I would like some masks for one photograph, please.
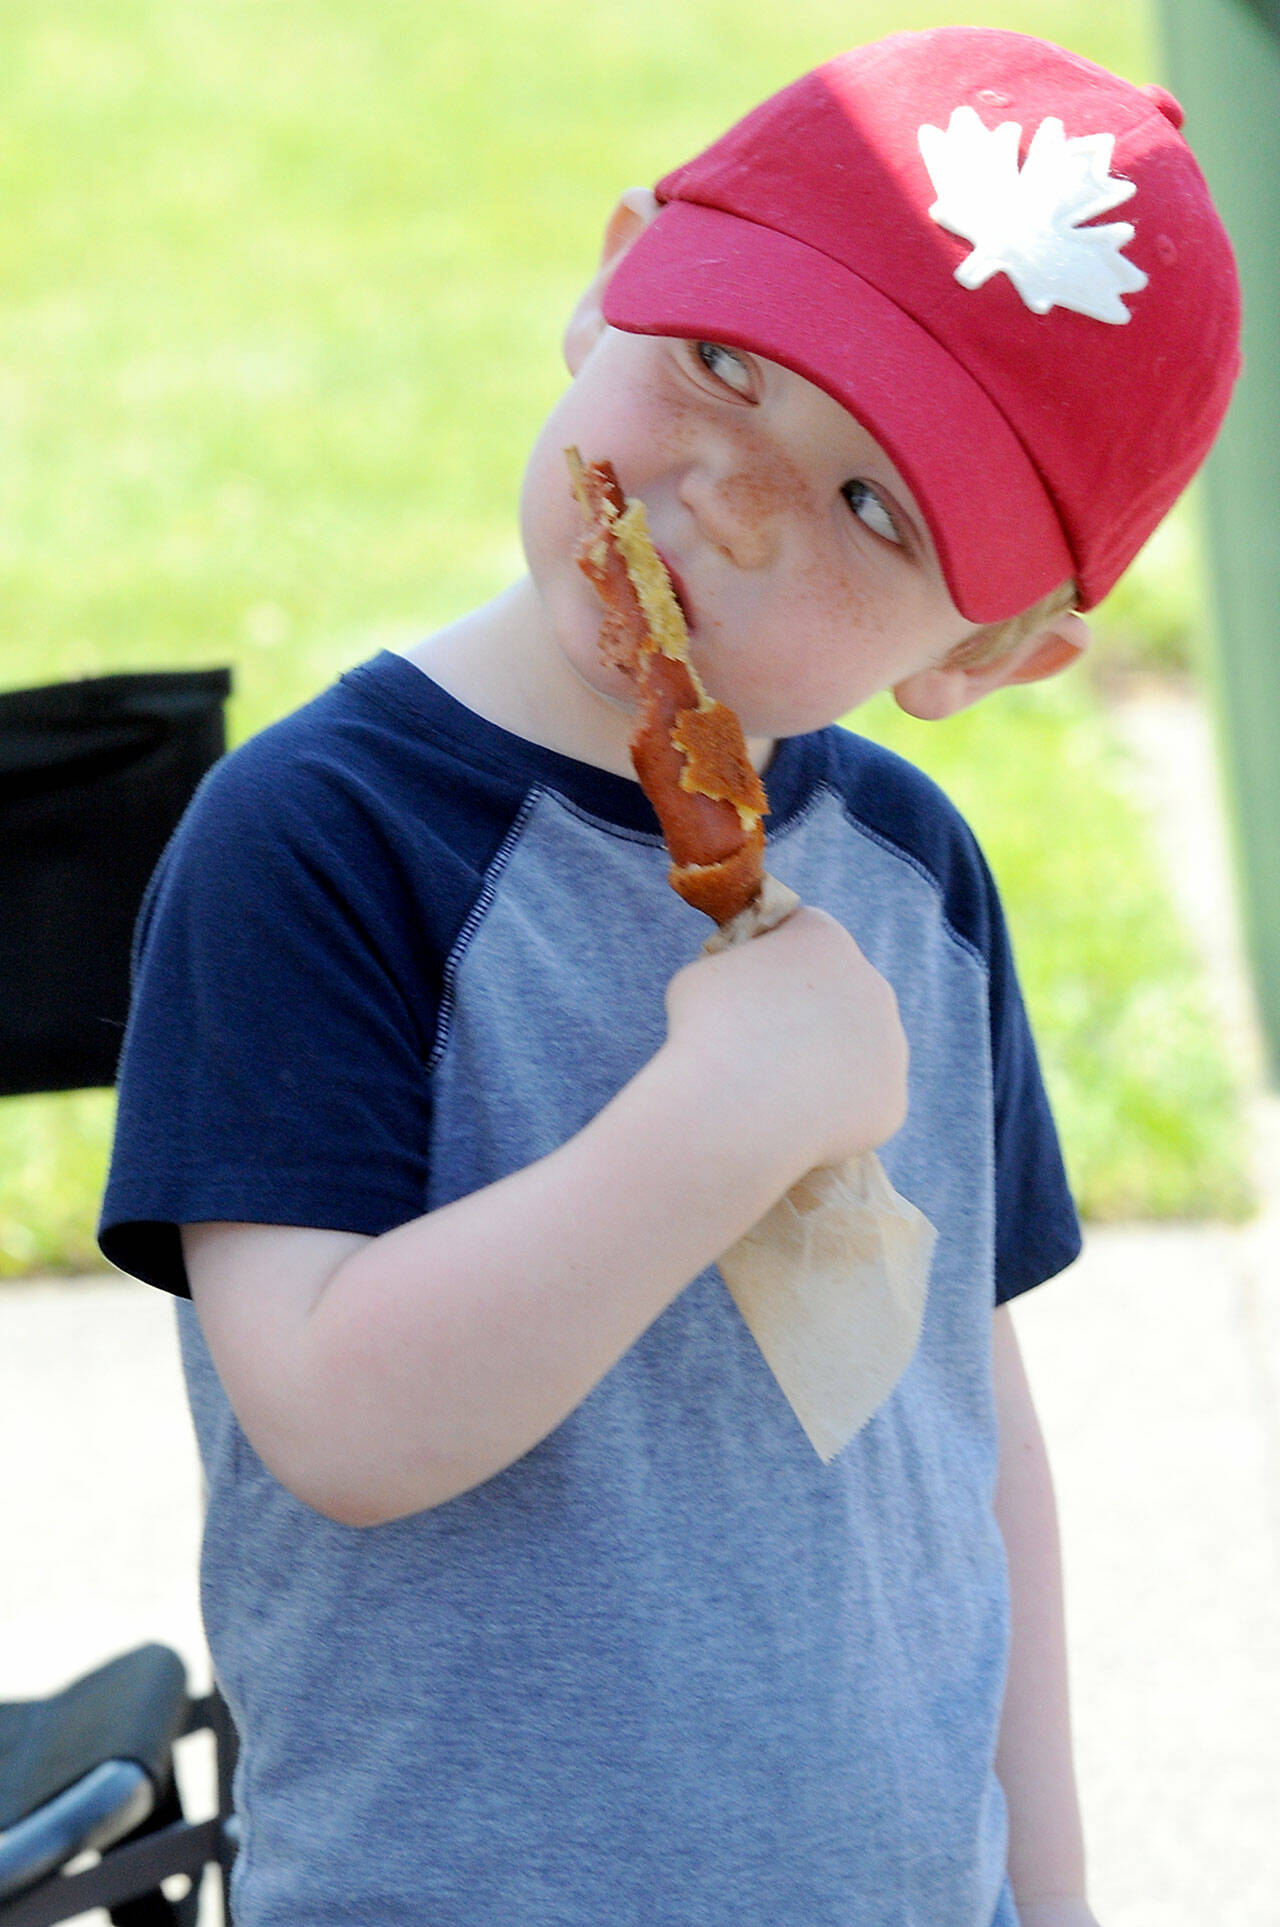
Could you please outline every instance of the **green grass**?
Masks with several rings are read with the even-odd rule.
[[[378,646],[424,631],[494,591],[518,569],[513,512],[525,450],[561,383],[558,335],[617,191],[683,158],[771,87],[859,38],[954,18],[955,8],[806,0],[791,8],[719,0],[563,1],[488,0],[467,9],[424,0],[66,0],[6,0],[0,82],[0,585],[7,685],[137,667],[234,664],[233,740],[265,724]],[[910,745],[974,811],[1005,889],[1067,1144],[1089,1208],[1143,1212],[1235,1209],[1232,1096],[1211,1075],[1215,1053],[1192,968],[1131,813],[1109,791],[1105,724],[1083,686],[1041,706],[1004,703]],[[100,1095],[0,1104],[0,1272],[90,1262],[110,1103]],[[1044,33],[1141,79],[1156,72],[1144,9],[1026,0],[981,9],[982,22]],[[1169,591],[1190,549],[1176,529],[1168,553],[1144,564],[1110,628],[1127,653],[1186,651],[1186,596]],[[1093,915],[1119,871],[1137,894],[1130,939],[1108,957]],[[1063,800],[1082,757],[1106,799],[1062,852]],[[1195,1095],[1201,1148],[1179,1136],[1172,1114]],[[1010,796],[989,780],[995,766],[1010,771]]]

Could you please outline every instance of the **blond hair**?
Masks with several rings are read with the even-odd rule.
[[[947,667],[980,668],[997,662],[1017,648],[1026,638],[1058,616],[1074,608],[1079,593],[1073,580],[1060,585],[1031,607],[1008,619],[979,627],[948,653]]]

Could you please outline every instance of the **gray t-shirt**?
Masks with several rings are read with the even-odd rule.
[[[1004,1554],[991,1508],[997,1451],[990,1364],[991,1308],[1070,1263],[1079,1239],[993,886],[970,834],[935,786],[889,754],[835,728],[782,744],[770,770],[770,869],[844,922],[896,988],[911,1047],[910,1116],[883,1154],[891,1178],[940,1231],[920,1349],[889,1402],[829,1467],[814,1454],[713,1269],[694,1280],[562,1426],[506,1471],[446,1505],[372,1530],[337,1526],[292,1497],[265,1469],[231,1414],[188,1304],[181,1311],[184,1358],[209,1491],[202,1580],[210,1649],[244,1742],[236,1787],[244,1832],[233,1897],[240,1927],[941,1927],[1011,1927],[1004,1801],[992,1768],[1009,1632]],[[328,1226],[375,1234],[524,1166],[581,1129],[662,1042],[666,982],[697,951],[708,926],[669,891],[657,826],[638,786],[535,747],[474,717],[403,659],[384,653],[218,766],[167,853],[145,906],[102,1246],[115,1263],[180,1295],[186,1290],[176,1226],[209,1218]]]

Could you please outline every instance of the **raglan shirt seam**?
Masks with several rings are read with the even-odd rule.
[[[503,876],[544,791],[531,785],[497,852],[481,874],[479,887],[444,963],[440,998],[436,1013],[435,1034],[424,1067],[424,1074],[430,1079],[446,1052],[457,998],[457,981],[470,946],[475,940],[495,902]]]

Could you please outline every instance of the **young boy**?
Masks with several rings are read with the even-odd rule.
[[[952,807],[912,768],[830,724],[883,687],[924,718],[1065,668],[1086,642],[1079,614],[1102,597],[1200,462],[1223,415],[1237,362],[1232,257],[1169,100],[1021,35],[950,28],[888,39],[795,82],[651,193],[625,194],[565,340],[572,383],[531,454],[521,505],[527,576],[403,657],[383,653],[218,767],[167,854],[145,907],[102,1248],[115,1263],[181,1296],[184,1355],[209,1488],[203,1595],[214,1662],[241,1732],[238,1925],[713,1927],[1081,1927],[1090,1920],[1072,1775],[1052,1490],[1005,1302],[1070,1263],[1079,1239],[991,878]],[[572,443],[642,499],[688,615],[694,659],[712,693],[738,709],[771,796],[769,865],[808,905],[774,933],[712,959],[698,955],[705,925],[669,891],[654,816],[629,771],[629,683],[597,656],[600,609],[574,561],[581,528],[562,453]],[[872,1146],[939,1232],[920,1347],[891,1397],[831,1465],[820,1464],[725,1292],[714,1262],[805,1171]]]

